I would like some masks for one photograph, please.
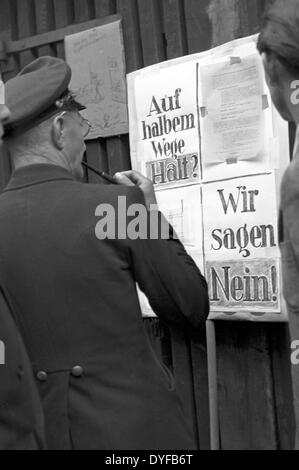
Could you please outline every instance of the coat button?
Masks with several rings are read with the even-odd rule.
[[[20,365],[18,368],[17,374],[20,380],[23,378],[25,373],[23,367]]]
[[[42,382],[46,382],[48,377],[48,374],[44,371],[40,371],[37,373],[37,377],[38,381]]]
[[[80,366],[76,366],[74,367],[73,367],[71,372],[72,376],[79,378],[82,377],[84,371],[82,367]]]

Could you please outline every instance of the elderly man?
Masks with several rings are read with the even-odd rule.
[[[144,208],[155,202],[153,185],[135,171],[116,175],[117,185],[88,185],[80,182],[83,172],[81,163],[85,150],[84,138],[90,128],[79,112],[83,108],[68,90],[71,72],[67,64],[59,59],[43,57],[30,64],[6,85],[7,102],[11,110],[11,117],[6,128],[6,138],[16,170],[0,199],[0,275],[8,292],[31,358],[45,413],[47,444],[50,449],[194,449],[194,439],[184,416],[171,372],[158,361],[145,334],[136,289],[136,282],[146,295],[158,316],[167,323],[179,327],[201,328],[208,314],[208,294],[205,280],[179,241],[172,238],[151,240],[126,236],[101,238],[98,231],[100,208],[114,207],[118,221],[127,215],[118,212],[119,197],[124,198],[128,208]]]
[[[34,450],[43,448],[43,417],[42,410],[38,393],[32,372],[32,368],[23,343],[18,331],[12,315],[11,305],[8,299],[7,294],[1,281],[0,292],[0,450]],[[4,95],[0,100],[0,146],[2,141],[3,129],[3,124],[9,117],[9,110],[4,104]],[[0,77],[0,94],[2,83]],[[1,248],[5,252],[5,246]]]

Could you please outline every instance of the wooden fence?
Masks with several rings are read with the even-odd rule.
[[[62,39],[38,46],[38,41],[32,42],[34,46],[28,49],[28,38],[42,38],[45,33],[58,30],[72,24],[79,24],[118,13],[122,16],[123,24],[127,73],[145,66],[184,55],[202,51],[230,40],[258,32],[264,7],[268,0],[0,0],[0,40],[17,42],[22,51],[9,54],[8,60],[0,62],[4,80],[14,76],[20,68],[40,55],[54,55],[65,57]],[[294,438],[294,423],[289,354],[290,343],[287,325],[218,322],[216,326],[220,431],[221,449],[288,449],[292,447]],[[181,331],[169,331],[157,319],[144,320],[145,327],[160,358],[174,371],[186,414],[192,423],[199,449],[208,449],[210,445],[209,429],[207,367],[205,334],[194,335]],[[88,145],[86,161],[112,173],[130,168],[129,144],[128,135],[91,141]],[[2,155],[0,180],[2,188],[6,183],[11,172],[9,159]],[[96,176],[90,175],[86,176],[90,182],[99,182]]]

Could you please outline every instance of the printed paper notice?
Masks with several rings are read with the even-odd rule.
[[[244,172],[248,174],[263,171],[269,169],[269,156],[267,147],[269,140],[267,121],[269,110],[269,99],[266,93],[261,58],[256,54],[245,57],[225,57],[225,60],[200,67],[200,91],[201,95],[200,108],[202,135],[202,148],[204,175],[205,180],[213,178],[215,167],[222,165],[221,171],[226,171],[229,176],[241,176]]]

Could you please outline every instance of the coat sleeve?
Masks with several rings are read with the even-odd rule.
[[[128,250],[135,279],[141,290],[145,293],[154,312],[167,323],[187,327],[199,328],[204,324],[209,312],[209,304],[207,284],[202,274],[177,237],[175,233],[162,214],[158,213],[161,228],[168,228],[168,238],[161,236],[161,230],[156,240],[149,237],[150,227],[150,214],[147,210],[147,239],[128,240]],[[131,194],[131,203],[144,204],[143,193],[138,189],[133,188]]]

